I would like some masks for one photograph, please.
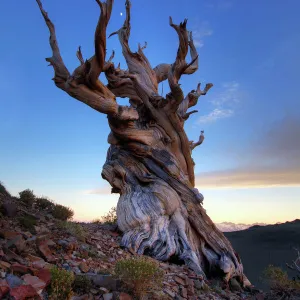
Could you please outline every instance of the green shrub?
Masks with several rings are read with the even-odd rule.
[[[86,237],[86,232],[82,226],[78,223],[72,222],[64,222],[64,225],[63,225],[66,231],[68,231],[68,232],[79,240],[81,241],[85,241]]]
[[[102,224],[102,220],[99,218],[97,218],[93,220],[92,219],[92,223],[97,224]]]
[[[63,269],[59,269],[59,268],[55,266],[51,268],[51,282],[49,292],[49,299],[52,300],[63,300],[61,299],[67,300],[71,299],[72,295],[73,295],[72,288],[74,280],[74,275],[73,273]]]
[[[109,212],[105,215],[101,217],[101,223],[106,224],[113,225],[117,224],[117,218],[116,207],[112,207],[114,208],[111,208]]]
[[[73,289],[75,292],[85,294],[89,292],[92,287],[92,283],[90,279],[87,276],[83,275],[76,275],[73,284]]]
[[[55,205],[54,202],[46,197],[38,197],[35,202],[35,206],[37,209],[46,211],[51,212],[53,209]]]
[[[164,276],[164,272],[159,268],[158,262],[145,257],[137,257],[126,259],[121,260],[116,263],[115,268],[115,275],[130,287],[136,296],[141,300],[145,294],[148,293],[161,290]]]
[[[72,218],[74,214],[73,210],[69,208],[59,204],[55,204],[53,208],[52,213],[53,217],[54,217],[60,220],[64,221],[68,220]]]
[[[288,274],[281,269],[281,268],[273,266],[274,265],[270,265],[264,270],[263,275],[263,279],[269,283],[272,292],[279,296],[285,297],[289,297],[296,293],[300,293],[300,281],[292,280],[288,278]]]
[[[19,193],[20,196],[20,200],[27,205],[27,206],[32,207],[35,202],[35,198],[36,199],[34,194],[32,190],[27,189]]]
[[[0,184],[0,194],[1,194],[6,197],[11,197],[11,195],[7,190],[3,183],[1,181]]]
[[[24,227],[26,229],[30,231],[34,231],[34,226],[35,226],[37,221],[36,220],[34,217],[30,216],[23,216],[25,217],[20,217],[19,220],[20,225]]]

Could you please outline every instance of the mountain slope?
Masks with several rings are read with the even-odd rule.
[[[224,233],[226,237],[230,240],[234,248],[239,254],[243,262],[245,273],[251,282],[251,283],[260,288],[265,289],[267,286],[259,280],[259,276],[268,265],[271,264],[278,266],[286,270],[291,277],[295,276],[295,273],[286,267],[286,263],[290,263],[295,258],[296,254],[293,248],[296,247],[300,248],[300,220],[295,220],[295,221],[272,225],[262,226],[254,226],[242,231]]]

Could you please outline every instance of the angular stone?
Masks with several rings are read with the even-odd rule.
[[[16,287],[10,290],[10,294],[13,298],[15,300],[24,300],[29,298],[40,299],[41,299],[34,288],[30,285],[22,285],[18,287]]]
[[[119,296],[119,300],[132,300],[132,298],[129,294],[122,292],[121,292]]]
[[[180,277],[179,276],[175,276],[174,278],[175,282],[183,286],[187,285],[186,284],[185,280],[184,280]]]
[[[14,272],[22,274],[25,274],[29,272],[29,268],[26,266],[16,263],[15,263],[11,265],[11,270]]]
[[[14,288],[24,284],[24,281],[18,277],[12,274],[8,274],[6,277],[6,280],[10,288]]]
[[[15,247],[17,250],[19,254],[25,250],[26,245],[25,241],[21,235],[18,235],[10,239],[9,240],[6,244],[5,247],[7,248],[11,248]]]
[[[84,273],[87,273],[90,269],[90,268],[87,264],[86,262],[81,262],[79,265],[80,270]]]
[[[103,299],[106,300],[112,300],[113,298],[113,294],[111,293],[107,293],[109,294],[103,294]]]
[[[38,248],[39,250],[45,259],[49,262],[54,262],[55,260],[54,256],[52,255],[52,251],[50,250],[48,246],[47,241],[41,241],[40,243],[39,241]]]
[[[41,293],[44,288],[46,287],[46,283],[38,278],[37,276],[34,276],[27,274],[22,277],[26,284],[30,285],[38,292],[36,293]]]
[[[36,276],[44,282],[45,282],[46,286],[48,286],[50,284],[51,280],[51,274],[50,270],[46,269],[41,269],[36,272],[35,271],[35,276]]]
[[[187,298],[188,296],[188,292],[186,288],[182,287],[180,293],[181,291],[181,295],[183,298]]]
[[[106,275],[94,274],[92,275],[86,275],[90,278],[94,285],[98,286],[99,287],[104,287],[112,291],[117,291],[120,284],[120,281],[116,279],[115,279],[110,275]]]
[[[4,261],[0,261],[0,269],[6,270],[10,269],[11,265],[10,263]]]
[[[8,293],[10,289],[8,284],[6,280],[0,280],[0,298],[1,300],[3,296],[4,297],[7,293],[8,295]]]

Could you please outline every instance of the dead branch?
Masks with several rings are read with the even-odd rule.
[[[199,140],[196,142],[190,141],[190,148],[191,150],[195,149],[195,148],[203,143],[204,139],[204,132],[202,129],[200,136],[199,135]]]

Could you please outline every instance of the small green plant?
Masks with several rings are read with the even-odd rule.
[[[46,197],[38,197],[35,202],[35,206],[37,209],[46,211],[51,212],[53,209],[55,205],[54,202]]]
[[[74,215],[74,211],[68,207],[59,204],[55,204],[53,208],[52,213],[53,217],[54,217],[60,220],[65,221],[71,219],[72,219],[73,215]]]
[[[164,272],[159,268],[158,262],[148,258],[141,256],[142,257],[137,257],[126,259],[121,260],[116,263],[115,268],[115,275],[131,288],[134,293],[139,299],[143,299],[144,296],[148,293],[161,290],[164,276]]]
[[[112,207],[109,212],[105,215],[101,217],[100,221],[102,222],[100,223],[106,224],[113,225],[117,224],[117,218],[116,207]]]
[[[19,194],[20,198],[21,201],[29,207],[32,207],[35,202],[36,198],[32,190],[27,189],[23,191],[22,190]]]
[[[290,297],[296,293],[298,294],[300,291],[300,281],[292,280],[288,278],[288,274],[281,269],[281,268],[273,266],[274,265],[270,265],[264,270],[263,275],[263,279],[269,283],[270,285],[271,291],[276,295],[282,297]]]
[[[35,226],[37,221],[36,220],[34,217],[30,216],[22,216],[24,217],[20,217],[19,220],[20,225],[24,227],[26,229],[30,231],[34,231],[34,226]]]
[[[90,279],[87,276],[83,275],[76,275],[73,284],[73,289],[75,292],[84,294],[89,292],[92,287],[92,283]]]
[[[79,240],[81,241],[85,241],[86,237],[86,232],[82,226],[78,223],[72,222],[65,222],[65,228],[68,232]]]
[[[72,288],[74,280],[74,275],[73,273],[63,269],[59,268],[55,266],[51,268],[51,282],[49,292],[49,299],[52,300],[60,300],[64,299],[67,300],[71,299],[72,295],[73,295]]]

